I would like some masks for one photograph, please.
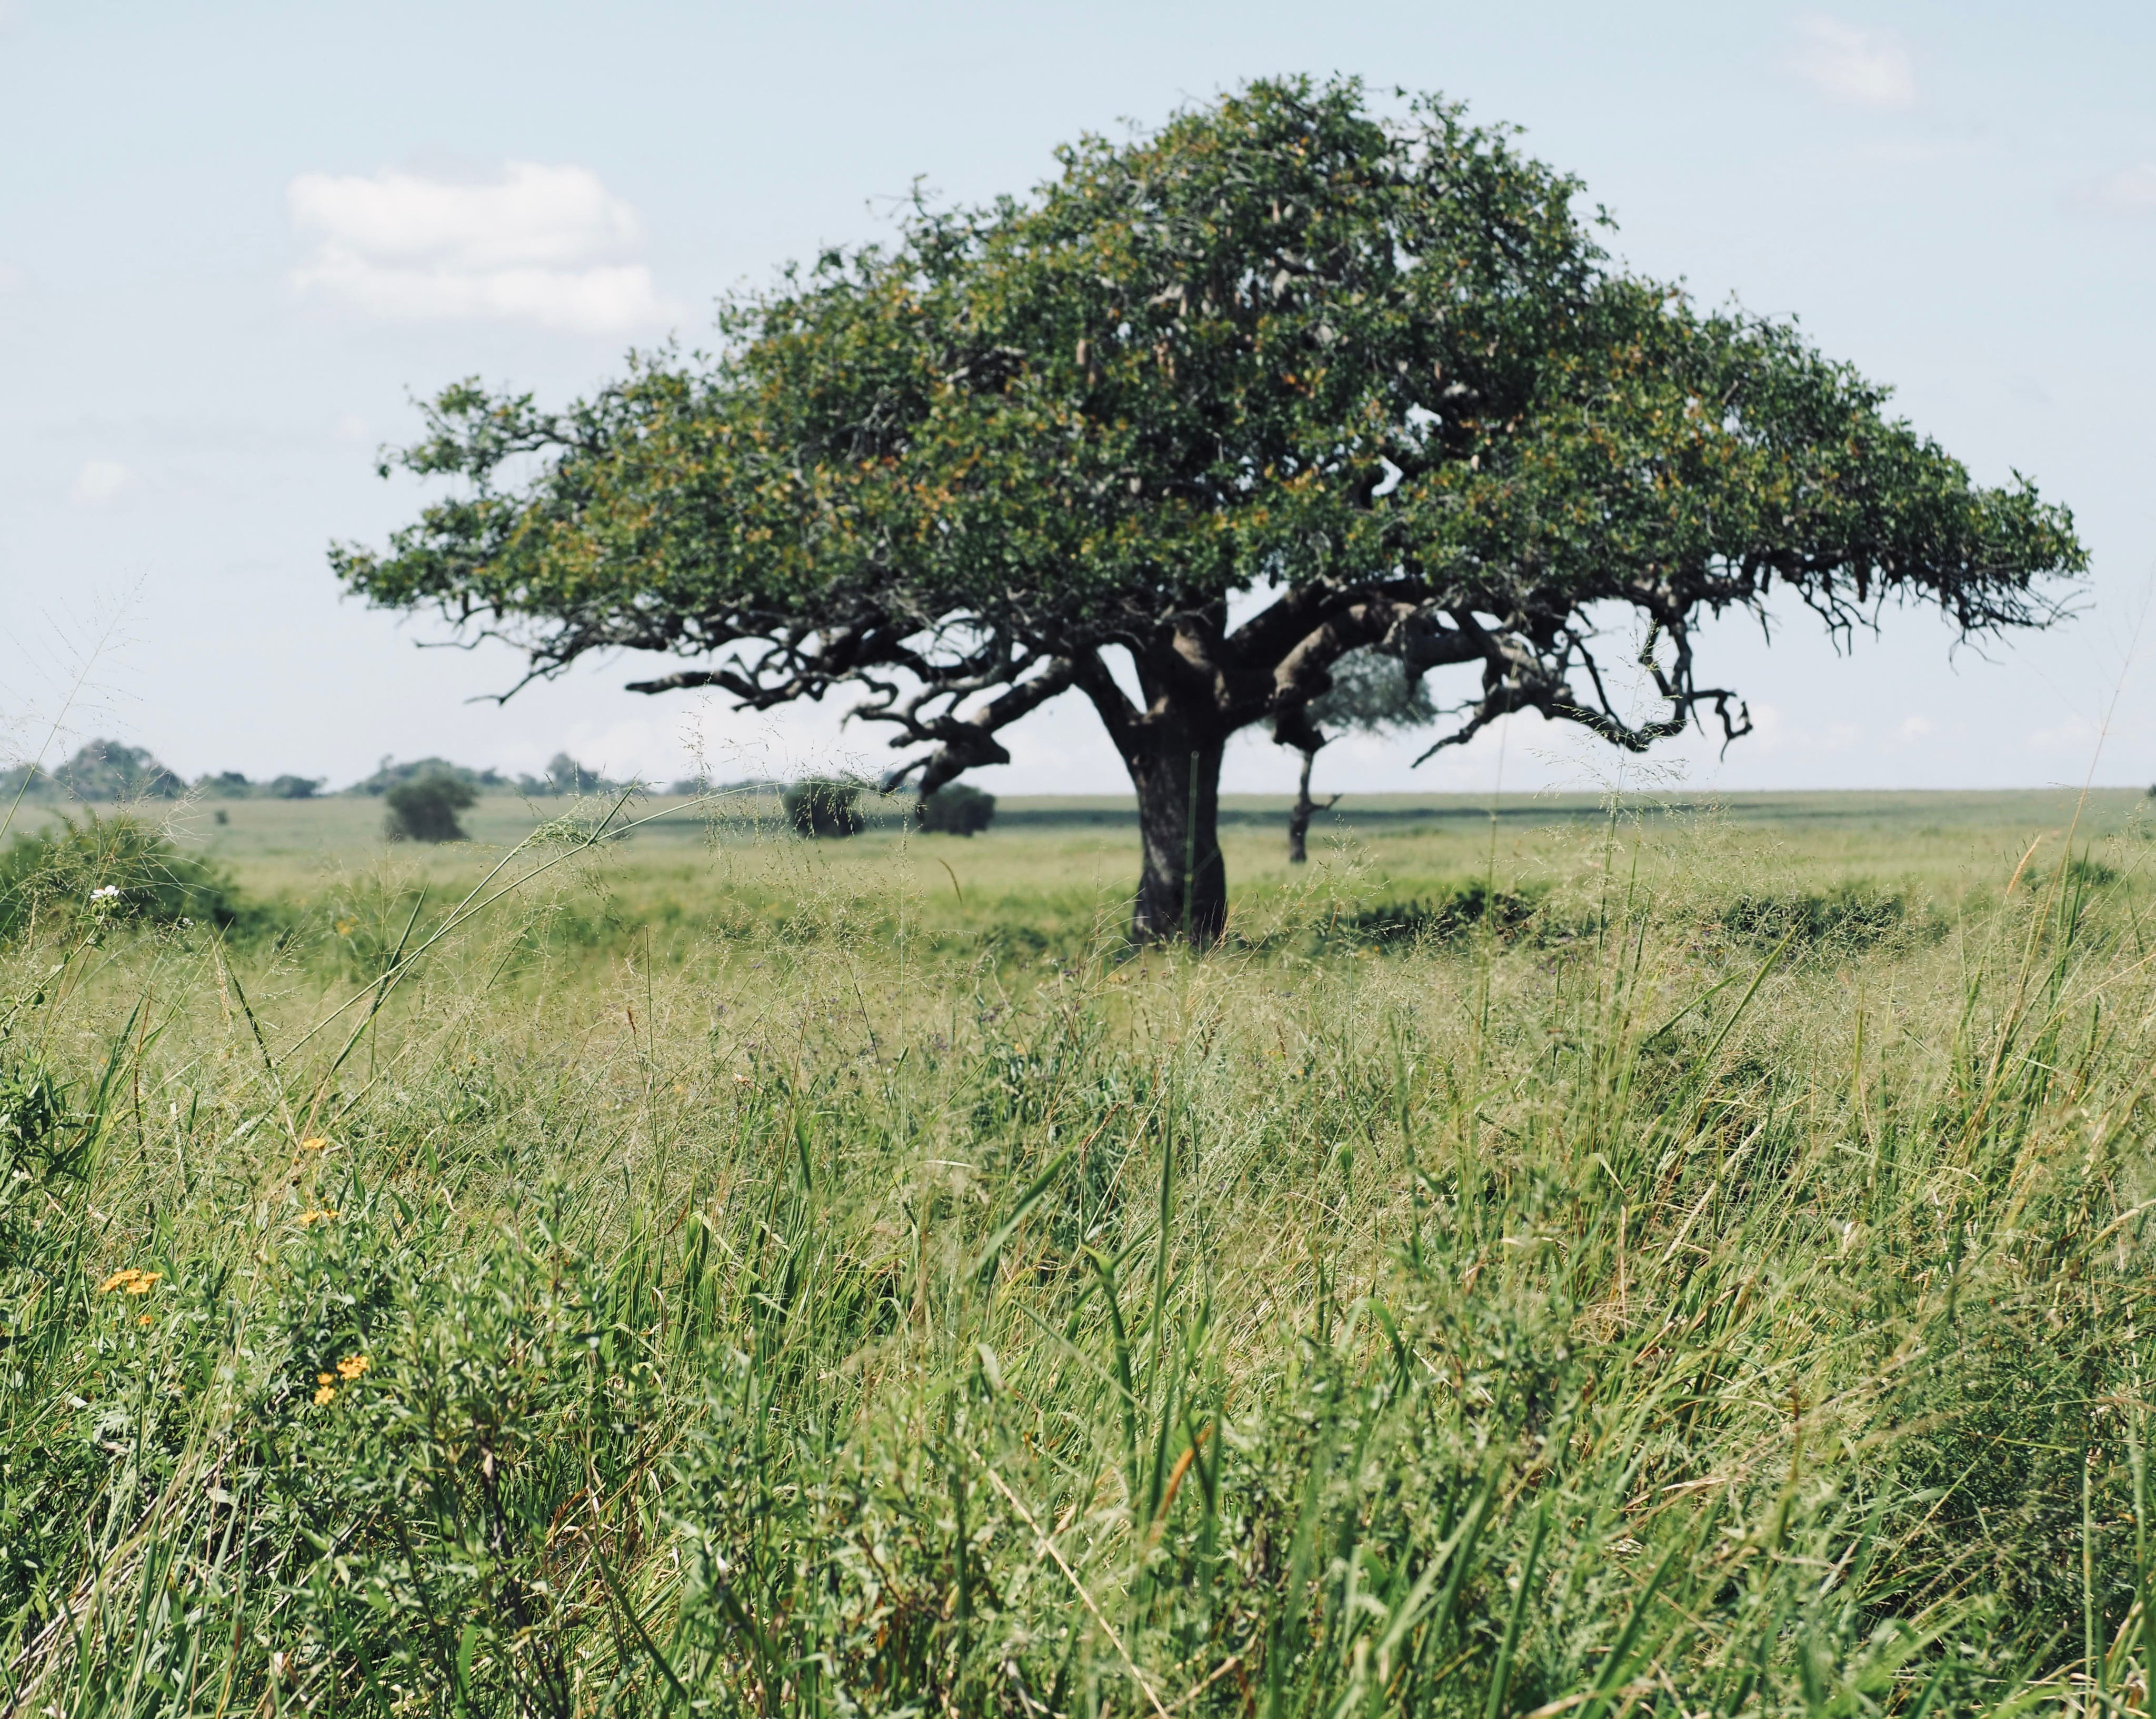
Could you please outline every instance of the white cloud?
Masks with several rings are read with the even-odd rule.
[[[1935,724],[1928,718],[1921,715],[1911,715],[1903,721],[1897,732],[1897,738],[1905,743],[1928,737],[1936,732]]]
[[[1901,110],[1913,106],[1917,95],[1913,68],[1907,47],[1891,33],[1865,29],[1822,13],[1811,13],[1798,21],[1799,45],[1789,63],[1796,74],[1818,93],[1840,104],[1879,110]]]
[[[2035,753],[2086,757],[2093,753],[2104,739],[2104,731],[2097,723],[2084,716],[2072,716],[2056,724],[2034,730],[2023,740],[2023,751]]]
[[[70,487],[69,500],[76,505],[95,507],[108,505],[132,485],[132,475],[124,464],[115,461],[95,459],[84,463]]]
[[[512,162],[492,181],[457,183],[388,169],[372,177],[305,174],[290,182],[286,196],[295,228],[315,239],[315,248],[290,278],[299,290],[336,300],[370,315],[396,321],[479,319],[522,321],[567,332],[614,336],[662,323],[674,309],[659,298],[648,266],[631,259],[643,237],[636,213],[587,169]]]
[[[2106,213],[2129,215],[2156,214],[2156,162],[2143,162],[2118,171],[2083,190],[2079,199],[2086,205]]]

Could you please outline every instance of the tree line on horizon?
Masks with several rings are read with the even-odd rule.
[[[90,803],[182,798],[192,793],[210,799],[310,799],[328,794],[328,778],[287,773],[254,779],[238,771],[205,772],[190,782],[143,747],[131,747],[114,739],[97,738],[85,743],[68,761],[49,770],[33,762],[0,770],[0,798],[64,797]],[[557,752],[539,777],[462,765],[435,756],[401,762],[386,755],[373,773],[334,793],[379,798],[401,785],[424,777],[444,777],[480,792],[511,793],[537,798],[640,789],[658,792],[658,785],[632,778],[616,779],[563,753]],[[706,791],[701,781],[686,777],[670,783],[665,792],[689,794]]]

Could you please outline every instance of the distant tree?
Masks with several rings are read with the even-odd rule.
[[[49,774],[33,763],[23,763],[0,772],[0,804],[11,803],[23,797],[52,793],[55,786]]]
[[[429,774],[403,782],[385,790],[385,835],[389,841],[409,840],[437,844],[467,839],[458,815],[475,803],[479,795],[473,784],[449,775]]]
[[[228,771],[213,774],[206,774],[198,779],[194,786],[197,791],[209,798],[250,798],[256,791],[255,787],[242,772]]]
[[[1640,752],[1712,711],[1728,739],[1749,731],[1743,700],[1697,671],[1694,643],[1713,616],[1806,607],[1842,638],[1891,603],[1935,604],[1963,637],[2043,624],[2061,612],[2048,583],[2086,570],[2070,515],[2020,479],[1992,488],[1887,408],[1887,392],[1815,350],[1792,324],[1694,306],[1680,290],[1611,264],[1581,186],[1435,96],[1373,114],[1357,83],[1256,82],[1132,138],[1081,140],[1049,184],[972,211],[913,208],[894,244],[824,259],[725,307],[713,356],[643,355],[619,382],[561,412],[462,382],[433,403],[424,436],[380,468],[465,480],[377,552],[338,545],[331,565],[352,592],[523,648],[529,680],[624,647],[700,659],[635,690],[717,686],[757,711],[853,686],[907,756],[884,780],[927,793],[1008,755],[999,734],[1065,692],[1089,700],[1132,778],[1142,839],[1132,936],[1214,939],[1227,914],[1217,785],[1228,740],[1259,722],[1297,751],[1320,740],[1309,711],[1349,651],[1382,644],[1419,674],[1450,668],[1467,683],[1445,745],[1529,710]],[[1652,682],[1644,711],[1608,686],[1611,638]]]
[[[970,837],[989,828],[996,809],[996,797],[963,783],[948,783],[916,803],[916,816],[919,826],[925,832]]]
[[[465,783],[476,791],[511,789],[516,785],[493,768],[476,769],[434,757],[399,762],[385,755],[374,774],[354,784],[345,792],[380,797],[397,785],[424,777],[445,777]]]
[[[844,838],[859,833],[866,822],[859,808],[860,784],[832,778],[814,778],[793,783],[783,792],[783,806],[788,824],[800,834],[819,838]]]
[[[1288,861],[1292,865],[1306,863],[1306,834],[1317,808],[1310,791],[1314,761],[1323,741],[1341,731],[1373,733],[1414,729],[1434,723],[1440,714],[1430,700],[1422,678],[1409,672],[1403,661],[1367,647],[1343,656],[1331,670],[1332,685],[1308,705],[1309,730],[1300,749],[1301,758],[1297,797],[1291,813],[1288,829]],[[1341,796],[1335,794],[1327,801],[1324,810],[1337,804]]]
[[[567,795],[618,793],[639,788],[641,784],[633,780],[617,781],[583,765],[566,752],[557,752],[549,762],[542,777],[519,777],[517,788],[528,798],[547,798]]]
[[[325,779],[281,773],[271,780],[263,790],[269,798],[290,800],[314,798],[324,784]]]
[[[185,782],[145,749],[131,747],[116,741],[99,738],[86,744],[54,772],[58,782],[77,799],[87,802],[112,802],[151,798],[177,798],[186,792]]]

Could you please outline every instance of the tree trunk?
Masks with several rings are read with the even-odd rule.
[[[1137,943],[1183,939],[1201,948],[1216,942],[1225,925],[1227,903],[1224,864],[1218,838],[1218,792],[1224,745],[1220,740],[1194,740],[1172,731],[1143,751],[1125,759],[1137,794],[1143,855],[1142,876],[1134,906],[1131,937]]]
[[[1297,798],[1291,813],[1288,827],[1287,860],[1291,865],[1306,864],[1306,835],[1316,809],[1309,790],[1316,753],[1314,748],[1303,750]]]

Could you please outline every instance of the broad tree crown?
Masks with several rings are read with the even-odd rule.
[[[1582,187],[1435,97],[1380,117],[1353,81],[1255,83],[1127,141],[1089,138],[1060,152],[1060,174],[1029,196],[955,211],[916,201],[889,244],[829,254],[722,306],[716,353],[634,355],[622,381],[561,412],[466,382],[433,402],[424,438],[383,464],[465,480],[377,552],[340,545],[332,562],[346,586],[382,606],[436,608],[464,632],[511,639],[541,676],[609,647],[666,651],[698,662],[636,690],[712,685],[758,709],[853,684],[902,756],[886,778],[928,793],[972,767],[1008,761],[1000,731],[1067,690],[1090,700],[1132,774],[1146,838],[1135,930],[1209,938],[1226,912],[1214,813],[1221,747],[1259,721],[1291,748],[1323,743],[1308,711],[1347,652],[1377,647],[1414,673],[1464,669],[1435,745],[1457,744],[1507,713],[1532,710],[1638,751],[1710,711],[1726,739],[1748,727],[1742,698],[1697,672],[1692,643],[1701,618],[1789,595],[1845,636],[1892,600],[1935,603],[1964,634],[2040,624],[2057,613],[2047,582],[2086,565],[2068,514],[2021,480],[1993,489],[1882,408],[1886,394],[1776,321],[1695,308],[1681,292],[1614,268],[1579,208]],[[1634,712],[1606,670],[1611,649],[1646,667],[1656,694]]]

